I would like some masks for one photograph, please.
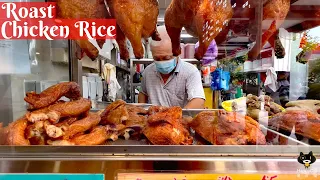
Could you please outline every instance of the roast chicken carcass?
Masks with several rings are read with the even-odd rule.
[[[158,15],[159,13],[158,4],[158,0],[107,0],[107,4],[108,4],[111,15],[116,18],[117,24],[117,35],[116,39],[120,49],[120,53],[121,59],[128,60],[129,58],[129,54],[126,43],[126,37],[131,43],[133,48],[134,54],[137,59],[140,59],[144,57],[144,50],[142,44],[142,38],[146,39],[150,37],[154,40],[161,40],[161,39],[156,29]]]
[[[60,98],[64,96],[72,100],[76,100],[81,98],[80,86],[77,83],[73,82],[63,82],[65,83],[60,83],[50,87],[38,94],[34,92],[28,92],[25,97],[24,100],[29,103],[30,107],[32,110],[44,108],[48,106],[57,102]]]
[[[165,13],[165,25],[169,36],[170,36],[172,44],[172,51],[174,56],[177,56],[181,54],[180,41],[180,36],[183,26],[189,34],[195,37],[199,37],[199,47],[195,54],[195,58],[199,60],[203,57],[207,50],[209,45],[214,38],[227,26],[230,19],[232,18],[233,12],[230,0],[196,0],[198,1],[190,0],[172,0],[170,4]]]
[[[295,130],[295,134],[320,142],[320,115],[317,115],[319,114],[304,110],[299,109],[301,110],[288,110],[285,112],[280,113],[276,115],[269,120],[269,126],[273,129],[277,131],[283,130],[287,132],[291,133],[294,128]],[[273,139],[268,139],[269,141]]]
[[[215,111],[205,111],[198,114],[190,124],[190,125],[196,132],[199,135],[207,141],[215,145],[245,145],[249,144],[254,145],[262,145],[266,144],[266,140],[263,133],[260,129],[259,124],[254,120],[247,116],[244,116],[240,114],[235,112]]]
[[[35,123],[33,122],[40,121],[49,120],[54,123],[56,123],[61,119],[59,118],[70,117],[76,117],[84,113],[88,112],[91,108],[91,101],[87,99],[81,98],[81,99],[69,102],[59,102],[48,107],[31,112],[27,112],[26,116],[29,121]]]
[[[189,145],[193,143],[193,139],[190,135],[189,131],[185,128],[181,121],[182,121],[182,109],[179,107],[172,107],[170,108],[169,108],[154,114],[148,117],[148,122],[143,132],[144,134],[151,143],[155,145]]]

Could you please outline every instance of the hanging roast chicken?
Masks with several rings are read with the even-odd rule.
[[[160,40],[159,34],[157,33],[156,28],[157,20],[159,12],[157,0],[107,0],[107,4],[108,4],[111,15],[116,19],[117,23],[117,35],[116,39],[120,49],[120,53],[121,59],[128,60],[129,58],[129,54],[126,43],[126,37],[131,42],[134,52],[135,57],[138,59],[144,58],[144,51],[142,43],[142,38],[146,39],[147,38],[152,37],[153,40]]]
[[[49,0],[52,2],[56,2],[57,4],[57,18],[68,19],[103,19],[110,18],[104,2],[104,0]],[[97,58],[99,54],[98,50],[95,46],[91,44],[89,40],[81,40],[79,39],[75,41],[86,54],[89,57],[93,60]],[[100,48],[102,48],[103,44],[104,44],[105,40],[97,40],[97,42]],[[79,59],[83,58],[80,56],[78,56],[78,60]]]
[[[180,36],[183,26],[189,34],[195,37],[199,37],[199,47],[195,54],[195,58],[200,60],[204,55],[209,45],[214,38],[227,26],[229,21],[231,18],[233,13],[230,0],[172,0],[171,4],[170,4],[165,13],[165,23],[167,31],[171,39],[172,43],[172,47],[173,55],[176,56],[181,54],[180,41]]]

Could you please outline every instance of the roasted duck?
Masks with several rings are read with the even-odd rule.
[[[309,111],[301,110],[288,110],[285,112],[283,112],[276,115],[271,119],[269,121],[269,126],[273,129],[278,131],[283,130],[287,132],[291,133],[294,128],[295,130],[295,134],[297,134],[307,138],[312,139],[318,142],[320,142],[320,116],[317,114]]]
[[[62,102],[51,105],[49,107],[30,112],[29,111],[26,115],[28,121],[35,123],[33,122],[40,121],[49,120],[54,123],[56,123],[61,119],[59,118],[70,117],[76,117],[84,113],[88,112],[91,108],[91,101],[87,99],[81,98],[81,99],[69,102]]]
[[[266,144],[266,140],[263,133],[260,129],[259,124],[254,120],[247,116],[244,116],[235,112],[215,111],[205,111],[198,114],[190,124],[191,127],[203,138],[209,142],[215,145],[245,145],[249,144],[254,145],[262,145]]]
[[[57,3],[57,18],[66,19],[106,19],[110,18],[104,2],[103,0],[75,0],[69,1],[71,0],[50,0]],[[99,53],[98,49],[87,40],[76,40],[76,42],[80,47],[86,54],[87,56],[93,60],[94,60],[98,57]],[[101,49],[105,41],[100,40],[98,40],[98,45],[99,45]],[[82,58],[78,56],[78,60]]]
[[[81,95],[80,88],[78,84],[74,82],[63,82],[65,83],[60,83],[50,87],[45,90],[39,94],[34,93],[36,92],[31,92],[27,93],[25,98],[24,99],[25,101],[29,103],[30,107],[31,110],[40,109],[46,107],[57,102],[60,98],[64,96],[72,100],[80,99]]]
[[[190,135],[189,132],[184,126],[181,121],[182,121],[182,109],[179,107],[173,107],[154,114],[148,117],[148,122],[143,132],[144,134],[151,143],[155,145],[190,145],[193,143],[193,139]]]
[[[157,0],[107,0],[107,4],[108,4],[111,15],[116,18],[117,24],[117,35],[116,39],[118,43],[120,49],[120,53],[121,59],[128,60],[129,56],[128,50],[126,44],[126,38],[128,38],[132,45],[134,52],[135,58],[140,59],[144,57],[144,52],[142,44],[142,38],[147,38],[152,37],[153,40],[160,40],[159,34],[157,33],[156,28],[157,20],[159,12]]]
[[[214,38],[227,26],[229,21],[232,17],[233,13],[231,5],[230,0],[200,0],[196,1],[192,0],[172,0],[170,4],[165,13],[165,25],[169,36],[170,36],[172,44],[172,51],[174,56],[177,56],[181,54],[180,41],[180,36],[183,26],[189,34],[195,37],[199,37],[199,47],[195,54],[195,58],[199,60],[203,57],[206,52],[209,45]]]

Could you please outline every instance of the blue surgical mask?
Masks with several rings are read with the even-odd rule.
[[[174,59],[163,61],[155,61],[155,63],[157,71],[161,73],[162,74],[168,74],[172,72],[176,66],[177,63],[175,58],[172,58]]]

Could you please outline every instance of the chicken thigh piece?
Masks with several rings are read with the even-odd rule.
[[[266,140],[260,128],[258,123],[249,117],[239,114],[235,112],[215,111],[206,111],[198,114],[190,124],[191,127],[203,138],[209,142],[215,145],[245,145],[249,144],[256,145],[262,145],[266,144]]]
[[[107,106],[103,113],[101,113],[101,120],[100,124],[105,125],[115,125],[122,124],[122,122],[128,120],[129,117],[128,112],[126,106],[126,102],[125,102],[122,100],[118,100],[114,102]]]
[[[172,0],[170,4],[165,13],[165,25],[168,33],[171,39],[172,45],[172,51],[174,56],[177,56],[181,54],[180,41],[180,36],[183,26],[189,34],[195,37],[199,37],[199,47],[195,54],[195,58],[199,60],[203,57],[209,46],[211,42],[228,24],[229,20],[232,18],[233,12],[230,0],[196,0],[198,1],[190,0]]]
[[[131,42],[134,52],[135,57],[138,59],[144,58],[144,52],[141,40],[143,38],[147,38],[152,37],[153,40],[160,40],[159,34],[157,33],[156,28],[157,20],[159,12],[157,0],[107,0],[107,4],[108,4],[111,15],[116,19],[118,27],[117,28],[117,40],[120,50],[121,58],[125,60],[129,60],[129,55],[126,44],[126,37]]]
[[[143,132],[144,134],[151,143],[155,145],[190,145],[193,143],[193,139],[190,135],[189,131],[185,128],[181,121],[182,121],[182,109],[179,107],[172,107],[157,113],[156,113],[152,115],[148,118],[148,122],[146,127]]]

